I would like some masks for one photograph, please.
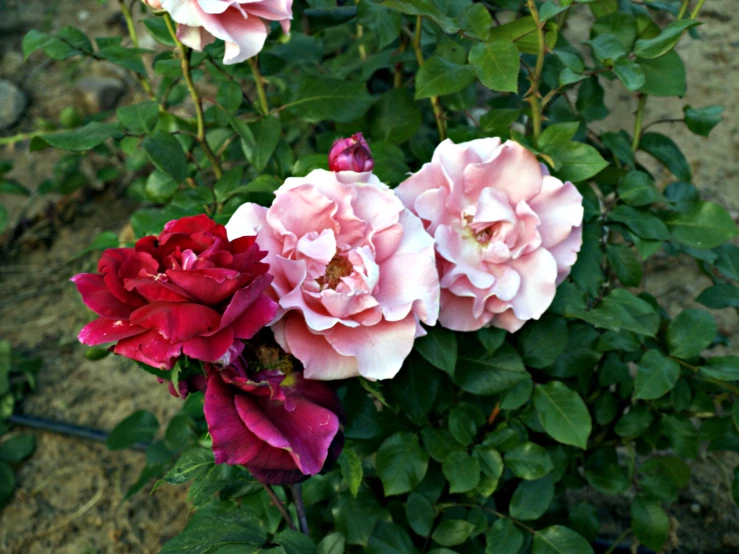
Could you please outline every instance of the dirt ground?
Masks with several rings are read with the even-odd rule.
[[[112,190],[81,196],[72,222],[39,231],[54,236],[52,249],[37,245],[0,262],[0,335],[18,348],[44,358],[37,392],[26,399],[22,407],[26,413],[109,430],[134,409],[151,409],[163,423],[180,407],[161,387],[142,385],[140,371],[124,360],[112,357],[96,362],[86,360],[74,335],[90,317],[68,280],[73,274],[94,269],[91,257],[69,261],[100,232],[122,230],[134,206]],[[183,487],[161,487],[151,497],[146,490],[123,503],[126,488],[135,481],[145,459],[139,452],[109,452],[104,445],[36,431],[37,451],[18,471],[19,487],[12,503],[0,512],[0,552],[73,554],[155,552],[184,526],[187,516]],[[739,214],[739,189],[735,183],[739,168],[739,72],[739,38],[734,0],[710,0],[703,11],[702,41],[684,40],[679,48],[688,69],[688,93],[685,99],[650,99],[644,121],[681,117],[683,104],[699,107],[715,104],[725,105],[724,121],[707,140],[671,123],[653,128],[672,137],[686,153],[703,196],[728,207],[736,218]],[[85,64],[49,64],[40,57],[23,64],[19,40],[30,27],[50,31],[72,23],[96,37],[124,32],[112,1],[99,6],[96,0],[46,2],[0,0],[0,67],[0,76],[18,83],[30,95],[31,105],[16,132],[31,131],[40,118],[55,120],[64,107],[79,103],[71,82],[89,74],[122,76],[114,68]],[[728,471],[739,463],[739,455],[703,456],[694,464],[694,479],[670,514],[680,521],[674,552],[690,554],[739,552],[739,511],[730,499]],[[675,313],[708,284],[691,262],[654,258],[643,285]],[[51,171],[57,155],[49,150],[30,156],[25,145],[0,149],[0,159],[12,158],[16,165],[11,176],[33,190]],[[607,89],[607,104],[613,111],[598,127],[609,130],[630,129],[637,103],[616,84]],[[618,520],[628,520],[628,503],[592,497],[601,517],[604,533],[615,538],[619,533]],[[11,220],[47,210],[54,196],[30,200],[4,196],[0,199],[10,210]],[[739,344],[736,310],[714,311],[720,328]],[[579,16],[570,18],[570,36],[583,39],[588,17],[582,8]],[[662,183],[670,181],[662,170],[655,170]],[[128,99],[136,88],[128,79]]]

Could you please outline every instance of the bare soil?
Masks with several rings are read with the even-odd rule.
[[[150,409],[165,423],[181,405],[162,388],[142,384],[140,372],[127,361],[112,356],[96,362],[87,360],[75,334],[91,317],[67,279],[78,272],[95,270],[91,256],[72,260],[100,231],[129,232],[124,228],[134,206],[115,191],[92,191],[80,196],[68,215],[34,231],[22,250],[0,260],[0,335],[19,349],[44,358],[37,391],[24,401],[23,410],[30,414],[109,430],[134,409]],[[104,445],[34,430],[38,450],[18,471],[19,486],[12,503],[0,512],[0,552],[73,554],[155,552],[184,526],[188,516],[183,487],[160,487],[151,497],[145,489],[126,502],[122,499],[144,465],[144,455],[138,452],[109,452]],[[692,135],[680,124],[663,124],[653,129],[671,136],[685,152],[704,197],[728,207],[736,218],[739,214],[739,189],[736,183],[739,148],[739,38],[735,0],[711,0],[703,11],[702,41],[683,40],[679,48],[688,69],[689,90],[685,99],[649,99],[645,121],[681,117],[683,106],[725,105],[724,121],[708,139]],[[94,0],[47,2],[43,0],[0,1],[0,76],[20,84],[32,101],[29,109],[15,132],[29,131],[42,120],[56,120],[63,107],[80,105],[71,83],[82,75],[114,75],[127,81],[127,102],[136,92],[135,84],[113,67],[90,63],[56,64],[35,56],[24,65],[19,45],[24,33],[31,28],[51,31],[67,25],[78,25],[94,37],[124,33],[114,2],[100,5]],[[713,456],[703,455],[693,463],[693,480],[669,513],[676,522],[670,550],[687,554],[739,552],[739,511],[730,498],[730,472],[739,462],[739,454]],[[690,261],[655,257],[643,282],[644,289],[654,293],[673,315],[710,283]],[[0,158],[15,160],[12,177],[34,190],[51,172],[58,155],[51,151],[29,155],[24,144],[0,150]],[[630,129],[637,102],[616,83],[607,88],[607,104],[613,113],[598,126],[605,130]],[[629,517],[628,501],[590,495],[589,500],[598,508],[604,535],[616,538]],[[2,196],[0,200],[9,208],[11,219],[47,212],[57,196],[24,198]],[[729,351],[739,353],[739,328],[735,310],[714,311],[721,331],[737,342]],[[569,21],[571,32],[583,39],[590,20],[583,9]],[[642,157],[664,185],[670,181],[669,174]],[[82,169],[92,175],[90,166]]]

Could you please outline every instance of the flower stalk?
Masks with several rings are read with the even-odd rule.
[[[635,153],[639,146],[642,130],[644,112],[648,96],[642,93],[639,97],[639,101],[636,116],[633,136],[632,149]]]
[[[307,521],[307,517],[302,495],[302,489],[300,484],[292,484],[290,488],[295,504],[301,532],[306,535],[309,535],[309,530]]]
[[[432,96],[431,99],[432,107],[437,126],[440,141],[447,139],[447,130],[442,105],[441,107],[439,96]],[[414,39],[413,38],[412,44],[420,70],[424,62],[421,46],[421,36],[423,19],[421,15],[417,16]]]
[[[128,32],[134,47],[139,48],[139,42],[137,33],[131,12],[129,7],[124,0],[119,0],[119,4],[127,26]],[[157,100],[156,96],[153,91],[152,87],[147,75],[141,75],[134,73],[135,76],[148,96],[153,100]]]
[[[191,61],[192,50],[183,44],[178,37],[173,23],[168,13],[164,17],[169,33],[179,49],[181,67],[186,84],[188,90],[195,106],[197,126],[197,132],[196,137],[213,168],[216,178],[222,177],[222,170],[219,162],[206,140],[205,131],[205,125],[202,101],[196,89],[192,78]]]
[[[255,81],[257,89],[257,92],[260,104],[260,109],[264,116],[269,114],[269,108],[264,86],[264,81],[259,70],[256,57],[248,59],[248,62],[251,68]]]
[[[527,0],[527,4],[535,23],[537,29],[538,45],[537,61],[533,72],[530,76],[531,86],[527,100],[531,106],[534,144],[537,145],[542,129],[542,110],[543,110],[539,96],[539,88],[541,81],[541,76],[543,71],[546,48],[545,36],[543,24],[540,20],[538,11],[535,4],[534,0]]]

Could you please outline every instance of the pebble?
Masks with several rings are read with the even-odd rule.
[[[26,108],[27,104],[27,98],[24,92],[13,83],[4,79],[0,79],[0,129],[4,129],[12,126],[20,119]]]
[[[75,83],[75,87],[81,95],[81,100],[88,112],[93,114],[108,110],[115,108],[122,96],[125,90],[125,86],[123,82],[117,78],[93,76],[80,79]]]

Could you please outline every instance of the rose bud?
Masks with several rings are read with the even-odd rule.
[[[334,172],[346,171],[363,172],[367,172],[372,170],[374,166],[374,160],[372,157],[369,146],[361,133],[356,133],[350,137],[336,140],[332,146],[328,155],[329,161],[329,169]]]
[[[326,384],[305,379],[300,372],[281,373],[277,370],[266,370],[247,375],[245,362],[241,359],[222,370],[208,366],[209,375],[205,396],[204,413],[212,439],[216,464],[244,465],[261,483],[284,485],[298,483],[319,472],[337,459],[343,446],[343,434],[340,429],[343,410],[335,392]]]
[[[267,255],[257,247],[254,235],[229,242],[224,227],[204,215],[170,221],[158,237],[150,236],[140,239],[133,248],[117,248],[105,250],[98,264],[98,274],[78,274],[73,279],[86,305],[100,316],[82,329],[78,340],[90,346],[117,341],[112,352],[167,371],[182,354],[198,360],[226,365],[239,356],[244,347],[241,339],[249,339],[274,318],[277,304],[263,293],[272,281],[267,264],[260,262]]]

